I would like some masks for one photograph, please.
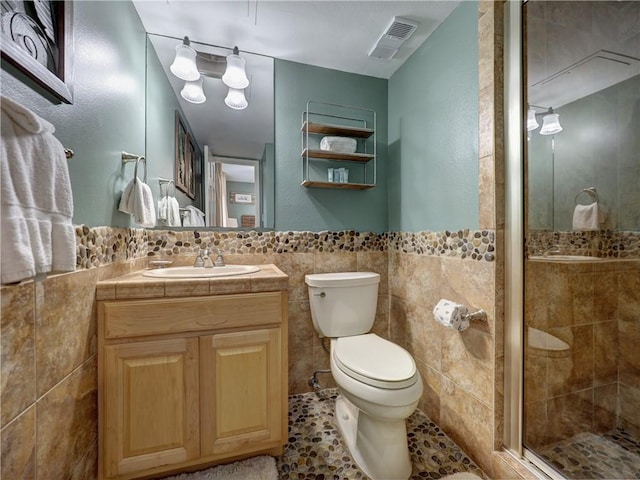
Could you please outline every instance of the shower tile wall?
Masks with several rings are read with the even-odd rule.
[[[547,332],[567,343],[570,349],[562,352],[545,351],[527,346],[525,366],[525,406],[526,444],[534,448],[566,439],[585,431],[604,433],[618,426],[637,432],[640,426],[640,361],[636,352],[640,334],[640,260],[617,261],[612,260],[593,263],[575,263],[527,261],[525,272],[525,314],[528,326]]]

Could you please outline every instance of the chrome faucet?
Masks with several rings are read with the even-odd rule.
[[[222,254],[225,253],[221,250],[217,250],[217,256],[215,260],[215,266],[218,267],[223,267],[225,266],[225,262]]]
[[[206,268],[213,268],[214,264],[212,260],[211,261],[210,253],[209,249],[205,249],[204,252],[204,258],[203,267]]]
[[[204,266],[204,260],[203,255],[201,251],[198,251],[197,255],[194,262],[193,267],[199,268]]]
[[[548,256],[555,253],[556,254],[560,254],[561,252],[560,247],[557,245],[551,245],[545,249],[542,253],[542,256]]]

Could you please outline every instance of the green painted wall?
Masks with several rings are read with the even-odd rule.
[[[639,160],[640,142],[640,75],[625,81],[554,110],[558,114],[563,131],[553,136],[539,135],[539,129],[529,132],[528,155],[529,228],[568,231],[572,230],[572,221],[576,196],[583,188],[596,186],[601,206],[607,214],[603,227],[617,230],[638,231],[640,227],[640,164]],[[579,203],[587,204],[593,201],[587,194],[581,194],[578,198]],[[538,116],[538,122],[542,124],[542,116]]]
[[[276,173],[275,230],[309,230],[314,231],[351,229],[361,231],[383,232],[388,230],[387,199],[387,148],[387,80],[322,68],[275,59],[275,115]],[[377,164],[378,186],[368,190],[344,190],[309,188],[302,187],[301,129],[301,117],[308,100],[361,107],[375,110],[377,114]]]
[[[275,149],[273,143],[265,144],[265,149],[263,153],[261,173],[262,177],[262,184],[261,188],[262,202],[261,206],[262,210],[263,224],[265,228],[274,228],[275,218],[275,194],[273,186],[275,185]]]
[[[117,211],[117,206],[123,187],[133,177],[133,165],[121,166],[121,150],[144,154],[145,144],[145,32],[132,2],[73,1],[74,49],[73,80],[74,99],[71,105],[59,103],[40,88],[35,86],[3,61],[0,81],[2,94],[9,97],[31,109],[56,127],[56,136],[65,146],[74,150],[76,156],[68,162],[74,197],[74,224],[131,226],[131,217]]]
[[[388,176],[389,204],[389,229],[396,231],[435,231],[479,227],[478,189],[478,4],[473,0],[461,4],[389,80],[389,121],[388,125],[389,147]]]
[[[161,177],[171,179],[175,179],[175,121],[176,111],[181,111],[178,100],[150,41],[147,40],[147,53],[146,126],[146,152],[149,163],[149,173],[148,182],[155,199],[160,198],[160,185],[157,179]],[[202,204],[193,200],[180,190],[174,189],[173,184],[169,190],[169,195],[175,196],[181,208],[194,204],[201,209]],[[196,180],[196,185],[201,184],[202,180],[200,176]],[[162,195],[166,195],[166,190],[162,186]]]

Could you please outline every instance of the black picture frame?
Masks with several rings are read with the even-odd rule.
[[[35,1],[1,1],[2,26],[0,48],[2,59],[10,63],[26,76],[65,103],[73,104],[73,82],[72,78],[73,52],[73,32],[72,28],[73,10],[72,1],[53,1],[49,0]]]
[[[194,173],[195,167],[194,163],[197,156],[197,151],[185,122],[179,111],[175,111],[175,186],[190,198],[195,200],[195,194]]]

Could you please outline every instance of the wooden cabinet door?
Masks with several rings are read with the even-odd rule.
[[[203,456],[248,450],[261,445],[280,441],[282,436],[282,402],[286,401],[283,397],[281,367],[281,328],[271,328],[252,331],[212,335],[200,337],[201,432],[201,450]]]
[[[104,426],[105,459],[104,464],[106,476],[110,477],[190,460],[199,457],[199,411],[198,338],[190,339],[177,339],[108,346],[104,348]]]

